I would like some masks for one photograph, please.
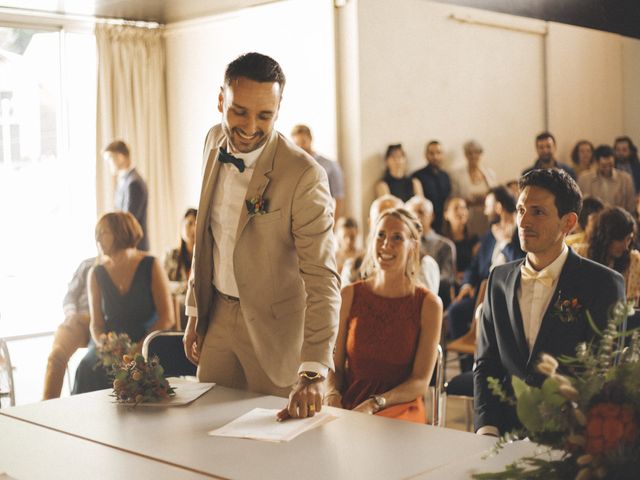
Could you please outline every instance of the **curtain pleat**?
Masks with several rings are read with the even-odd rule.
[[[173,245],[178,233],[178,218],[173,218],[174,206],[169,154],[167,109],[166,102],[165,47],[161,29],[151,29],[126,26],[96,25],[96,36],[98,57],[97,134],[97,196],[98,216],[113,209],[114,180],[109,171],[109,167],[102,159],[102,149],[114,139],[121,139],[129,145],[133,163],[147,183],[149,192],[148,217],[148,233],[152,252],[157,255],[167,247]]]

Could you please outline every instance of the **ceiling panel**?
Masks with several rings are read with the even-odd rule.
[[[155,22],[164,24],[232,11],[252,6],[273,2],[278,0],[0,0],[0,7],[47,13],[94,16],[104,18],[113,18],[142,21]]]

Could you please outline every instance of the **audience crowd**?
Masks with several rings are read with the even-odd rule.
[[[366,232],[361,232],[357,221],[343,214],[351,209],[344,202],[344,183],[339,164],[313,151],[311,129],[298,124],[290,134],[296,145],[309,154],[326,170],[334,203],[337,269],[342,279],[342,302],[338,335],[334,353],[335,371],[329,373],[325,404],[424,423],[426,419],[422,399],[434,371],[437,347],[468,333],[482,303],[485,283],[495,267],[527,257],[526,266],[531,261],[518,233],[523,216],[530,214],[531,193],[546,188],[558,199],[562,189],[544,186],[544,182],[561,182],[555,177],[542,181],[525,175],[538,170],[562,170],[571,191],[573,177],[582,195],[581,207],[556,212],[560,218],[575,213],[575,219],[562,225],[563,248],[587,258],[619,273],[624,278],[626,298],[637,304],[640,297],[640,253],[636,232],[640,203],[640,161],[635,143],[627,136],[616,137],[612,145],[595,145],[584,139],[577,141],[566,164],[558,158],[555,136],[545,131],[535,138],[536,161],[522,172],[528,194],[519,191],[517,179],[501,185],[495,172],[483,160],[483,146],[473,139],[461,146],[467,163],[449,172],[445,167],[443,145],[432,139],[425,146],[425,166],[410,173],[407,156],[401,144],[389,145],[384,155],[385,173],[375,186],[376,198],[371,205]],[[108,213],[96,224],[97,257],[83,261],[72,278],[64,304],[65,319],[56,332],[45,379],[44,399],[60,396],[67,361],[78,348],[90,347],[77,370],[74,394],[109,386],[104,370],[96,367],[96,349],[106,331],[125,332],[138,342],[154,329],[185,328],[184,302],[194,249],[197,211],[189,207],[182,219],[179,244],[167,251],[163,263],[141,251],[149,248],[145,233],[146,211],[139,223],[130,213]],[[104,152],[119,177],[118,188],[134,173],[125,143],[111,143]],[[475,358],[461,356],[461,372],[470,372]],[[361,233],[368,233],[368,240],[361,245]],[[120,192],[118,202],[123,203],[127,194]]]

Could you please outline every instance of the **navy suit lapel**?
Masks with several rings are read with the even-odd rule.
[[[544,351],[546,346],[554,339],[553,332],[555,324],[560,320],[554,317],[553,312],[554,306],[560,297],[565,298],[569,298],[578,297],[573,292],[575,281],[575,272],[580,261],[577,255],[569,248],[569,253],[562,270],[556,287],[550,300],[541,323],[537,337],[527,363],[528,368],[532,362],[537,362],[539,354]]]
[[[522,356],[523,360],[528,358],[529,354],[528,349],[528,345],[525,337],[522,317],[517,294],[520,281],[520,267],[523,262],[518,262],[509,274],[506,280],[506,284],[505,293],[507,301],[508,312],[508,316],[516,343],[518,349]]]

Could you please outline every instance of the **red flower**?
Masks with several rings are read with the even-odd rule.
[[[636,421],[632,407],[628,405],[622,405],[611,403],[600,403],[593,406],[589,411],[587,417],[587,440],[586,449],[589,454],[596,455],[609,452],[616,449],[622,443],[627,443],[632,444],[636,441],[638,434],[638,425]]]

